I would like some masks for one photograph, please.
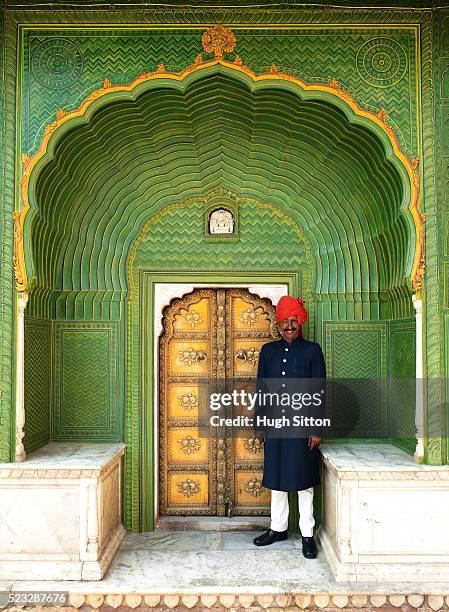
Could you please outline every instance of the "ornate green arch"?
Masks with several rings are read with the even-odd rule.
[[[376,114],[365,111],[333,80],[327,85],[309,85],[272,67],[271,73],[257,75],[237,60],[233,63],[220,59],[204,62],[199,60],[181,73],[167,73],[162,65],[156,73],[144,73],[128,85],[112,85],[107,81],[71,113],[58,112],[57,120],[46,129],[40,149],[32,158],[25,158],[22,185],[23,210],[16,214],[16,267],[17,289],[26,290],[30,277],[46,292],[53,289],[126,291],[125,261],[129,247],[147,217],[170,203],[181,188],[187,198],[220,185],[246,195],[260,198],[288,211],[309,233],[317,260],[317,292],[390,289],[410,280],[418,292],[422,287],[423,261],[423,219],[418,209],[419,180],[415,165],[403,153],[383,111]],[[39,251],[45,243],[45,258]]]

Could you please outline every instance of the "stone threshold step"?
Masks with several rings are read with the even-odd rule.
[[[270,524],[270,517],[264,517],[191,517],[188,516],[184,517],[160,517],[156,522],[156,530],[201,531],[262,531],[269,528]]]

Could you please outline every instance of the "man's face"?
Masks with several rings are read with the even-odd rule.
[[[277,325],[280,333],[284,339],[288,342],[290,342],[298,337],[300,330],[300,326],[297,320],[296,315],[285,319]]]

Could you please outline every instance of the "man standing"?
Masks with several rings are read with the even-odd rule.
[[[287,539],[288,516],[289,512],[288,491],[297,491],[300,517],[299,525],[302,536],[302,553],[307,558],[317,558],[317,549],[313,534],[314,521],[313,512],[313,487],[319,483],[319,456],[318,447],[322,439],[316,435],[301,437],[265,437],[263,486],[272,490],[271,499],[271,522],[270,529],[254,539],[254,545],[263,546]],[[303,305],[305,301],[284,295],[277,304],[276,315],[279,331],[283,339],[265,344],[261,349],[258,368],[258,388],[262,387],[264,379],[279,379],[281,389],[287,389],[287,379],[316,378],[325,378],[326,372],[323,354],[319,344],[304,340],[302,332],[302,324],[307,320],[308,314]],[[259,431],[257,435],[262,438],[263,433]]]

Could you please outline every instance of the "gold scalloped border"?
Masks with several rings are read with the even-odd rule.
[[[410,179],[411,196],[408,207],[414,219],[416,231],[416,244],[411,277],[413,289],[420,295],[423,287],[425,265],[424,246],[424,226],[425,216],[419,209],[420,176],[418,171],[419,157],[411,161],[401,149],[395,132],[389,124],[386,111],[382,109],[376,114],[361,108],[350,94],[342,88],[334,77],[326,85],[308,84],[288,72],[280,72],[273,63],[268,73],[256,73],[244,65],[240,57],[236,56],[232,63],[221,58],[204,61],[200,53],[193,63],[181,72],[166,72],[164,64],[159,64],[155,72],[144,72],[126,85],[112,85],[110,80],[105,78],[101,88],[92,92],[74,111],[66,112],[62,109],[58,110],[55,121],[45,127],[40,147],[33,156],[22,155],[23,172],[20,183],[21,197],[23,206],[21,212],[14,212],[14,270],[17,292],[28,291],[28,280],[25,263],[23,232],[24,222],[29,209],[29,183],[31,174],[38,161],[46,154],[50,136],[64,124],[74,118],[83,116],[94,101],[111,92],[130,92],[141,83],[161,79],[170,79],[176,81],[181,81],[191,74],[216,65],[222,65],[234,71],[242,73],[249,77],[255,82],[263,80],[283,80],[291,82],[305,91],[325,92],[343,100],[356,115],[366,118],[381,128],[389,138],[395,155],[404,164]]]

